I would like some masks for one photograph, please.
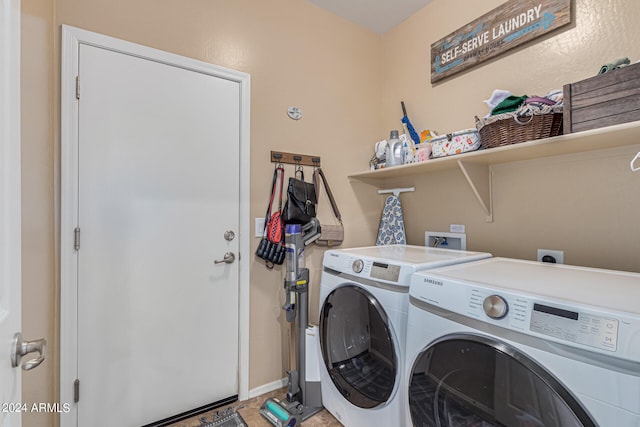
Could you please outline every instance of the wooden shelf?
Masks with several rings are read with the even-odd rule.
[[[487,221],[492,221],[491,195],[492,191],[490,169],[491,165],[583,152],[635,145],[640,145],[640,121],[622,124],[512,145],[428,160],[424,162],[399,166],[371,171],[360,172],[349,175],[350,179],[366,182],[377,185],[383,185],[388,180],[408,177],[452,169],[461,169],[487,216]]]

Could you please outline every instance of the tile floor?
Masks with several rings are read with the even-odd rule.
[[[283,388],[242,402],[236,402],[230,405],[173,424],[169,427],[199,427],[203,424],[201,419],[205,418],[206,422],[212,422],[214,411],[221,411],[230,406],[235,408],[241,405],[245,406],[238,411],[249,427],[273,427],[259,412],[260,407],[268,397],[275,397],[281,400],[287,391]],[[305,427],[340,427],[342,426],[325,408],[321,411],[300,424]]]

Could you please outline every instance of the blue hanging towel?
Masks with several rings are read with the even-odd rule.
[[[383,207],[382,215],[377,238],[376,245],[406,244],[405,230],[401,205],[399,197],[395,195],[391,195],[386,199],[384,209]]]

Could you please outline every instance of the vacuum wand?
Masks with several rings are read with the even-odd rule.
[[[312,222],[303,226],[296,224],[286,224],[285,229],[285,263],[286,267],[284,285],[286,299],[283,309],[286,313],[287,321],[294,324],[297,316],[297,362],[296,369],[288,372],[288,384],[285,400],[269,399],[262,405],[260,412],[270,423],[277,427],[292,426],[298,421],[305,420],[322,409],[319,382],[307,382],[306,371],[306,345],[308,322],[308,294],[309,270],[305,268],[304,253],[305,246],[319,237],[320,231],[319,222],[314,218]]]
[[[293,309],[284,308],[287,313],[287,320],[291,323],[295,323],[296,313],[298,318],[297,353],[297,359],[296,370],[289,371],[287,398],[289,402],[297,401],[304,404],[305,359],[306,357],[304,345],[299,345],[305,342],[308,323],[308,286],[309,272],[304,263],[304,250],[305,244],[302,232],[304,228],[297,224],[287,224],[285,228],[285,247],[286,253],[285,258],[286,266],[285,281],[284,285],[288,300],[285,307],[294,301]]]

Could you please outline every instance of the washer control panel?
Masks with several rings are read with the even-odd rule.
[[[392,282],[398,282],[400,274],[400,266],[396,265],[378,262],[373,261],[372,265],[370,277],[373,279],[377,279],[384,280]]]
[[[411,274],[416,270],[410,266],[397,263],[391,263],[381,260],[377,260],[364,257],[351,256],[343,254],[330,253],[324,257],[324,267],[334,270],[338,272],[352,275],[356,277],[382,281],[400,285],[408,288]]]

